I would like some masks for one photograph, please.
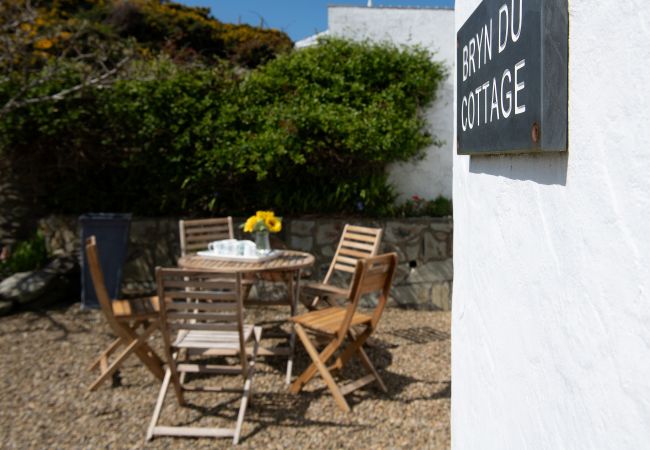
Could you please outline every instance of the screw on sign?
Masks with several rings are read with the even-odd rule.
[[[533,142],[536,143],[539,141],[540,135],[540,131],[539,126],[536,122],[534,123],[533,124],[531,130],[531,137]]]

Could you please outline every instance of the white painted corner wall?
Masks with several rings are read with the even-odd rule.
[[[530,156],[454,156],[454,282],[452,320],[452,447],[456,450],[481,449],[650,449],[650,90],[650,74],[646,63],[650,54],[650,2],[634,0],[607,1],[569,0],[569,150],[565,154]],[[481,1],[477,0],[456,0],[456,32]]]
[[[455,54],[454,12],[450,9],[412,8],[375,8],[344,6],[328,6],[328,34],[358,40],[387,41],[397,45],[419,45],[435,53],[434,59],[443,63],[449,72],[449,76],[441,83],[436,100],[424,113],[431,133],[444,143],[440,147],[432,146],[426,149],[425,158],[415,163],[396,164],[391,167],[389,178],[401,194],[401,198],[409,198],[414,195],[426,198],[436,198],[439,194],[451,199],[452,193],[453,119],[454,66]]]

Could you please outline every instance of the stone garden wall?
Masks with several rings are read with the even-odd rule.
[[[316,263],[310,275],[314,279],[321,279],[326,272],[345,223],[379,227],[384,229],[381,252],[397,251],[400,261],[391,298],[391,304],[408,308],[449,310],[451,306],[451,293],[453,276],[452,253],[452,218],[420,218],[373,220],[317,218],[303,219],[285,219],[283,223],[283,230],[271,244],[280,248],[284,243],[289,248],[306,251],[315,255]],[[156,266],[174,266],[180,252],[178,229],[178,220],[170,218],[156,219],[134,219],[131,225],[128,256],[124,271],[124,289],[128,291],[149,290],[153,288],[154,271]],[[49,250],[55,254],[78,254],[80,248],[79,227],[77,217],[52,216],[41,220],[38,225],[45,235]],[[246,238],[237,227],[238,238]],[[234,220],[239,224],[243,220]]]

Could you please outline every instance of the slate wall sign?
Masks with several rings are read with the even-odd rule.
[[[458,154],[527,153],[549,151],[567,151],[568,49],[568,13],[567,0],[483,0],[457,33],[457,122]]]

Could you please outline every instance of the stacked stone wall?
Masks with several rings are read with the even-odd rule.
[[[452,251],[453,227],[451,218],[424,218],[361,220],[354,218],[324,218],[294,219],[284,218],[283,230],[275,240],[275,246],[285,245],[289,248],[306,251],[314,255],[317,260],[309,276],[314,280],[322,279],[328,268],[345,223],[384,228],[384,233],[380,252],[397,252],[400,261],[392,292],[390,304],[407,308],[449,310],[451,306],[451,292],[453,276]],[[180,253],[177,218],[163,218],[151,219],[143,218],[132,220],[127,261],[124,270],[124,289],[129,290],[152,290],[155,266],[174,266]],[[81,247],[78,218],[66,216],[51,216],[40,220],[39,227],[45,236],[49,250],[56,255],[78,254]],[[237,226],[237,238],[245,238]],[[244,220],[234,220],[238,224]]]

